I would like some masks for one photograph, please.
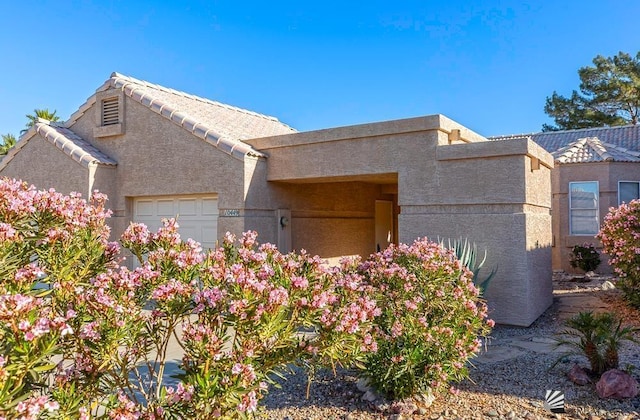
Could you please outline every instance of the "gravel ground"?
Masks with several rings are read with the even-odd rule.
[[[335,376],[329,372],[320,373],[311,386],[310,397],[306,399],[306,377],[301,371],[289,376],[280,389],[273,389],[262,402],[263,409],[257,417],[263,419],[312,420],[399,419],[554,419],[580,419],[599,420],[610,419],[623,420],[640,419],[640,397],[622,401],[612,400],[602,400],[597,397],[594,384],[578,386],[568,380],[566,374],[575,362],[586,368],[586,359],[576,356],[567,357],[550,370],[551,365],[558,359],[557,355],[525,351],[517,357],[503,361],[478,363],[471,369],[470,378],[457,385],[460,391],[458,395],[442,395],[428,408],[416,409],[412,415],[402,411],[402,405],[379,401],[369,402],[362,399],[363,392],[358,390],[356,372],[341,371]],[[558,319],[558,295],[571,292],[592,293],[606,302],[611,311],[618,312],[626,322],[640,327],[640,312],[630,309],[624,304],[618,291],[603,291],[600,287],[605,278],[595,278],[589,283],[570,282],[570,277],[556,272],[554,279],[554,305],[529,328],[520,328],[497,326],[491,334],[496,341],[528,335],[550,337],[564,326]],[[543,402],[546,390],[561,390],[565,396],[565,414],[552,414],[544,409]],[[621,367],[640,368],[640,346],[626,345],[620,353]],[[640,371],[634,370],[631,375],[640,380]]]

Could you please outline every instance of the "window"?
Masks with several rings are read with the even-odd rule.
[[[618,184],[618,205],[624,203],[628,203],[633,200],[640,198],[640,182],[632,181],[620,181]]]
[[[594,235],[598,233],[599,229],[598,207],[599,195],[599,186],[597,181],[589,181],[587,182],[569,182],[569,189],[570,227],[570,235]]]

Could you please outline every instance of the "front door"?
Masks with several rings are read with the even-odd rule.
[[[376,200],[375,205],[375,251],[378,252],[387,248],[390,244],[394,242],[393,231],[394,233],[393,220],[394,220],[393,213],[393,202],[391,201]]]

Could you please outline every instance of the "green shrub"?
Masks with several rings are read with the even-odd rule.
[[[634,200],[627,204],[623,204],[616,208],[610,208],[605,218],[600,231],[596,237],[600,239],[604,251],[609,257],[609,263],[614,269],[619,278],[616,285],[623,293],[628,302],[633,306],[640,307],[640,200]]]
[[[436,393],[448,389],[450,381],[459,381],[468,375],[466,361],[478,352],[481,343],[479,337],[488,333],[494,321],[486,319],[487,307],[479,296],[479,291],[472,281],[472,273],[457,260],[453,252],[425,239],[419,239],[411,245],[391,246],[384,251],[374,254],[356,269],[377,291],[378,306],[383,312],[375,319],[377,352],[368,355],[365,365],[365,375],[372,386],[379,392],[392,399],[401,399],[431,392]]]
[[[616,315],[607,312],[595,314],[590,310],[589,312],[581,312],[566,322],[567,329],[560,333],[566,336],[557,340],[557,347],[566,346],[571,349],[563,354],[563,356],[573,354],[584,355],[589,362],[592,373],[599,376],[608,370],[618,368],[619,362],[619,350],[623,341],[630,341],[637,342],[633,335],[639,330],[631,327],[622,327],[622,322]]]
[[[586,272],[593,271],[597,269],[601,262],[600,256],[594,245],[590,243],[585,243],[581,245],[575,245],[572,249],[570,259],[570,263],[571,267],[580,269]]]

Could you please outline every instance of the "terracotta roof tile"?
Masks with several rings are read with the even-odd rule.
[[[109,157],[67,128],[44,119],[38,119],[38,122],[25,133],[2,161],[0,164],[0,170],[4,168],[13,158],[27,143],[31,138],[38,134],[69,156],[75,161],[86,167],[92,164],[114,166],[118,163]]]
[[[554,131],[535,133],[512,135],[487,137],[490,140],[507,140],[517,138],[530,138],[551,153],[563,148],[580,139],[589,138],[597,138],[601,142],[631,151],[640,151],[640,125],[625,125],[627,126],[605,127],[560,131]]]
[[[588,137],[579,139],[557,150],[552,153],[556,162],[564,164],[569,163],[581,163],[611,161],[624,162],[640,162],[640,152],[634,151],[612,144],[603,142],[598,137]]]
[[[180,126],[235,157],[242,158],[247,154],[262,157],[266,156],[242,141],[250,139],[292,133],[297,131],[282,123],[275,118],[210,100],[116,73],[97,90],[102,91],[111,88],[121,89],[126,95]],[[83,107],[71,117],[67,124],[68,127],[75,122],[87,107]]]

